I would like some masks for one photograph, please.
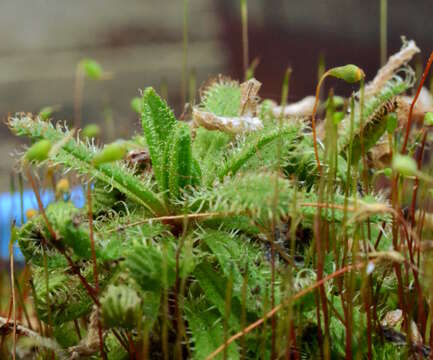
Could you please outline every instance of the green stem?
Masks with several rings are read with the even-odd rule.
[[[248,19],[247,4],[247,0],[241,0],[241,14],[242,32],[242,36],[243,58],[243,71],[245,76],[245,80],[247,80],[248,67],[249,61],[249,54],[248,33]]]
[[[380,54],[381,66],[384,66],[386,62],[387,58],[387,0],[380,0]]]
[[[182,104],[184,104],[187,98],[187,88],[188,66],[188,10],[189,0],[183,0],[183,49],[182,72],[182,90],[181,88],[182,94]]]

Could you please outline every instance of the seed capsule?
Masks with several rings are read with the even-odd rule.
[[[345,81],[346,82],[350,83],[354,83],[358,82],[365,77],[365,74],[362,69],[357,66],[352,64],[348,64],[348,65],[337,67],[330,69],[327,73],[332,76]]]
[[[27,220],[28,220],[37,215],[38,213],[38,211],[32,208],[28,209],[27,209],[25,213],[26,215]]]
[[[82,135],[87,138],[95,138],[99,136],[101,132],[101,131],[100,127],[96,124],[90,124],[86,126],[85,126],[82,131]]]
[[[131,103],[130,104],[132,109],[136,112],[140,114],[142,110],[143,106],[143,100],[139,97],[134,97],[131,101]]]
[[[83,69],[85,74],[89,79],[96,80],[100,79],[102,77],[103,71],[101,66],[99,63],[92,59],[85,59],[81,61],[81,65]]]
[[[390,168],[386,168],[382,170],[384,171],[383,172],[386,177],[391,178],[392,174],[392,169]]]
[[[113,162],[121,159],[125,156],[126,150],[126,146],[122,143],[117,142],[115,143],[109,144],[104,147],[102,151],[96,154],[93,158],[93,164],[96,166],[105,163]]]
[[[412,176],[416,174],[417,172],[417,166],[415,160],[409,156],[405,155],[395,154],[393,158],[392,165],[393,169],[405,176]]]
[[[49,152],[51,149],[52,145],[50,141],[48,140],[40,140],[32,145],[27,151],[25,155],[25,158],[29,161],[33,161],[40,162],[46,160],[48,157]]]
[[[53,107],[48,106],[43,108],[42,108],[39,113],[39,118],[44,121],[46,121],[51,118],[54,110]]]
[[[56,186],[56,191],[59,195],[60,194],[68,193],[70,188],[69,183],[69,181],[65,178],[63,178],[59,180]]]

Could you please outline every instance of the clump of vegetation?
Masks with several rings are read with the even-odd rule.
[[[133,105],[140,115],[143,133],[125,141],[97,146],[93,136],[100,130],[84,133],[30,114],[15,114],[8,119],[8,126],[15,135],[30,138],[34,143],[22,158],[21,166],[39,198],[39,191],[32,168],[72,172],[80,177],[87,193],[87,205],[79,210],[70,200],[68,182],[58,183],[57,200],[44,208],[40,202],[38,212],[14,233],[31,275],[32,304],[37,320],[37,330],[9,320],[1,323],[2,353],[24,358],[180,359],[338,358],[422,358],[430,353],[432,317],[432,262],[428,237],[431,232],[430,214],[423,210],[432,180],[421,168],[429,128],[423,126],[409,134],[413,109],[405,98],[416,82],[406,56],[396,69],[396,57],[392,58],[392,72],[380,71],[381,81],[372,82],[365,93],[363,71],[354,65],[331,69],[326,74],[352,83],[360,82],[360,88],[346,99],[330,94],[322,106],[312,108],[314,137],[308,116],[285,116],[288,76],[284,82],[281,108],[256,96],[261,85],[253,78],[242,84],[223,77],[206,84],[200,103],[193,109],[190,121],[178,121],[166,102],[151,88],[144,89]],[[315,128],[316,109],[324,120]],[[17,342],[9,335],[12,331],[18,334]],[[387,188],[378,185],[390,178]],[[417,204],[417,193],[424,199]],[[401,51],[407,55],[407,43]]]

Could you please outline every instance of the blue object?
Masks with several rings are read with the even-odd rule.
[[[15,219],[17,227],[21,225],[21,219],[23,218],[25,223],[26,219],[25,213],[29,209],[33,209],[38,210],[37,200],[31,188],[23,191],[23,214],[21,214],[21,204],[20,193],[4,193],[0,194],[0,258],[9,258],[9,247],[11,224]],[[79,208],[83,207],[85,203],[85,199],[82,188],[78,186],[72,189],[71,196],[71,201]],[[43,191],[41,194],[41,200],[45,208],[49,203],[54,201],[54,193],[51,191]],[[14,255],[18,259],[22,259],[22,256],[16,244],[14,245]]]

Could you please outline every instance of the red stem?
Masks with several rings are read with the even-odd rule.
[[[391,200],[392,206],[394,210],[392,226],[392,241],[394,250],[399,251],[400,247],[398,241],[398,222],[397,220],[399,212],[398,201],[398,176],[396,173],[393,178],[391,189]],[[405,327],[407,324],[407,310],[406,303],[404,297],[404,286],[401,272],[401,268],[400,264],[395,263],[393,266],[396,275],[398,286],[398,290],[399,306],[403,312]]]
[[[419,85],[415,96],[411,104],[408,116],[408,120],[406,128],[406,131],[402,148],[401,153],[405,154],[411,127],[412,123],[412,115],[414,107],[428,74],[430,68],[433,62],[433,51],[432,51],[428,60],[427,64],[425,68]]]
[[[37,201],[39,210],[46,224],[48,230],[54,242],[55,242],[57,238],[56,234],[51,225],[46,215],[37,187],[29,169],[27,167],[26,172],[26,174],[30,182]]]
[[[88,209],[89,231],[89,235],[91,247],[91,251],[93,266],[94,283],[95,293],[96,297],[98,297],[99,292],[98,271],[96,255],[94,238],[93,229],[93,220],[92,205],[91,188],[91,184],[89,181],[87,188],[87,203]],[[102,330],[100,318],[98,313],[97,317],[97,321],[99,342],[100,352],[103,359],[106,360],[106,355],[104,349]]]
[[[29,169],[27,169],[27,177],[28,177],[37,201],[39,209],[47,226],[47,228],[53,240],[51,243],[66,259],[73,273],[78,276],[82,284],[95,304],[99,305],[99,301],[95,295],[95,291],[93,288],[81,274],[78,267],[67,254],[65,250],[56,240],[56,235],[46,215],[40,196],[38,189]]]
[[[421,331],[421,335],[425,333],[426,325],[426,316],[425,312],[421,286],[420,285],[417,271],[413,270],[414,273],[415,287],[418,294],[417,299],[417,303],[419,311],[419,319],[418,324]],[[414,182],[410,214],[411,218],[411,228],[414,229],[415,225],[415,211],[417,199],[417,195],[419,186],[419,179],[420,178],[416,177]],[[427,135],[427,130],[423,128],[423,135],[422,140],[421,147],[418,154],[417,163],[418,170],[421,170],[423,156]],[[414,241],[413,236],[409,237],[410,241],[408,243],[409,253],[411,257],[411,261],[415,266],[413,255],[413,243]],[[422,127],[424,121],[422,119]],[[419,255],[419,250],[417,250],[417,251]]]
[[[264,323],[268,318],[272,317],[288,303],[298,299],[304,296],[324,284],[328,281],[337,277],[345,273],[350,271],[359,269],[365,266],[367,264],[364,262],[346,266],[325,277],[306,288],[300,291],[293,296],[287,299],[278,305],[268,312],[264,316],[248,326],[229,338],[225,343],[220,346],[205,359],[210,360],[214,358],[233,342],[245,335]]]
[[[318,170],[320,175],[322,175],[322,170],[319,157],[317,143],[316,121],[315,120],[319,101],[320,91],[321,86],[325,78],[326,78],[328,74],[326,71],[325,73],[321,78],[316,88],[315,101],[312,113],[312,126],[313,140],[314,152]]]
[[[366,278],[366,282],[364,292],[364,301],[367,320],[367,348],[368,346],[367,355],[367,359],[371,360],[373,356],[372,353],[372,325],[371,327],[372,321],[371,317],[370,300],[371,300],[370,293],[370,287],[371,285],[369,276],[367,274]]]

